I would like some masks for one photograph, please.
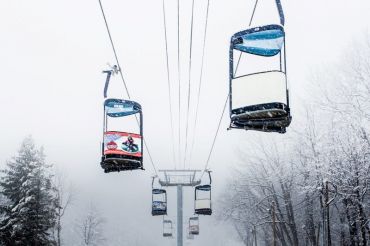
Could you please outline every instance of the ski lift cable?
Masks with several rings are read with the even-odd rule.
[[[110,41],[115,58],[116,62],[118,66],[118,70],[120,74],[120,76],[123,82],[128,98],[130,99],[130,96],[127,85],[122,73],[121,68],[117,54],[116,50],[112,37],[109,27],[104,10],[102,5],[101,0],[98,0],[100,5],[101,10],[104,20],[106,28]]]
[[[206,18],[206,22],[204,35],[203,44],[203,50],[201,66],[200,81],[198,91],[198,95],[196,112],[194,128],[194,132],[195,131],[197,123],[198,110],[199,104],[200,92],[202,79],[203,73],[203,66],[205,47],[206,38],[208,21],[209,10],[209,6],[210,0],[208,0]],[[253,21],[256,10],[258,4],[258,0],[256,0],[251,16],[249,23],[249,26],[251,26]],[[193,136],[192,147],[191,146],[190,157],[190,161],[192,158],[192,154],[194,146],[194,142],[195,136]],[[238,68],[242,53],[240,53],[240,54],[236,68],[235,74]],[[207,166],[209,161],[210,155],[209,156],[206,166]],[[202,175],[202,177],[204,173],[203,171]],[[213,148],[212,146],[211,153]]]
[[[106,28],[110,41],[115,58],[118,67],[118,71],[119,73],[125,88],[128,98],[131,99],[131,98],[125,79],[124,79],[121,67],[119,61],[115,46],[113,40],[109,27],[106,17],[101,0],[98,0],[99,2],[100,7],[104,20]],[[151,155],[146,141],[144,137],[143,141],[149,157],[150,161],[155,172],[158,176],[157,169]],[[138,125],[139,125],[139,121],[136,115],[135,116],[136,120]]]
[[[213,140],[209,154],[203,171],[200,177],[200,181],[201,180],[204,174],[207,170],[209,165],[210,159],[213,152],[214,147],[216,142],[220,127],[225,111],[227,103],[229,99],[229,94],[228,92],[225,102],[220,119],[218,123],[218,126]]]
[[[256,10],[258,4],[258,0],[256,0],[252,14],[250,19],[249,26],[251,26],[253,21]]]
[[[188,133],[189,117],[189,113],[191,94],[191,79],[192,59],[192,53],[193,35],[194,15],[194,0],[192,0],[192,7],[191,24],[190,41],[189,60],[189,72],[188,76],[189,78],[188,85],[188,89],[187,108],[186,126],[185,143],[184,160],[183,164],[185,169],[186,162],[186,159],[188,143]]]
[[[166,17],[165,0],[162,1],[163,12],[164,34],[165,41],[166,61],[167,78],[168,86],[169,104],[170,114],[171,134],[172,145],[173,159],[174,164],[176,170],[176,157],[174,144],[175,140],[174,136],[173,117],[172,105],[171,94],[171,83],[170,79],[169,62],[168,47],[167,30]]]
[[[181,164],[181,75],[180,56],[180,0],[178,0],[177,3],[177,27],[178,31],[177,36],[177,48],[178,76],[178,109],[179,113],[178,118],[178,154],[179,156],[178,161],[179,168]]]
[[[256,10],[258,4],[258,0],[256,0],[253,11],[252,10],[252,14],[249,22],[249,27],[251,26],[253,21]],[[240,52],[238,60],[236,67],[235,72],[234,74],[236,75],[239,65],[243,52]],[[280,0],[275,0],[278,1]],[[281,4],[280,5],[281,7]]]
[[[205,49],[207,33],[208,22],[209,10],[210,0],[207,1],[206,15],[205,26],[203,40],[202,54],[201,63],[200,74],[198,90],[197,97],[196,110],[195,115],[195,119],[193,127],[194,130],[190,152],[189,157],[189,161],[190,163],[192,159],[192,155],[194,147],[195,138],[197,123],[198,114],[200,97],[202,81],[203,79],[203,73],[204,63]]]

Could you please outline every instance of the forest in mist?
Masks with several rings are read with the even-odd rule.
[[[370,40],[367,36],[352,43],[350,51],[343,54],[337,62],[313,71],[310,78],[316,90],[306,92],[312,95],[309,103],[303,104],[304,114],[296,126],[292,135],[282,143],[279,136],[274,136],[269,140],[254,139],[253,148],[239,148],[237,152],[239,161],[233,172],[233,178],[227,181],[222,193],[214,200],[217,220],[228,222],[237,232],[239,240],[245,245],[337,245],[364,246],[369,244],[370,236],[369,210],[370,198],[370,63]],[[0,220],[0,240],[2,245],[64,245],[73,232],[76,245],[113,245],[114,238],[107,238],[104,234],[104,211],[100,211],[91,203],[87,203],[84,212],[72,220],[64,220],[64,214],[73,210],[76,193],[68,180],[68,176],[45,161],[44,149],[36,146],[31,136],[24,139],[19,149],[7,163],[1,175],[0,188],[1,215]],[[69,228],[68,233],[64,233],[65,228]]]
[[[0,69],[2,73],[0,84],[0,246],[177,246],[179,213],[177,187],[163,185],[164,170],[189,172],[194,169],[193,186],[182,187],[183,246],[370,246],[370,0],[281,0],[248,1],[242,0],[171,1],[127,0],[73,0],[53,1],[3,0],[0,9]],[[126,146],[131,158],[141,165],[137,170],[105,170],[102,164],[107,146]],[[106,98],[132,102],[138,111],[130,115],[123,114],[108,123]],[[210,185],[203,198],[212,216],[196,214],[196,185]],[[154,188],[165,190],[166,216],[153,216]],[[126,139],[116,143],[105,135],[110,131],[128,135]],[[198,222],[198,235],[189,234],[191,217]],[[256,35],[249,40],[254,45],[249,51],[247,36],[238,36],[244,30]],[[165,237],[164,221],[170,221],[172,226]],[[239,77],[252,82],[246,86],[242,82],[235,88]],[[252,77],[271,72],[280,77]],[[268,26],[274,26],[273,32],[261,35]],[[241,105],[233,107],[236,97]],[[108,86],[107,71],[112,73]],[[132,134],[136,140],[127,143]]]
[[[233,224],[245,245],[255,245],[255,241],[259,241],[261,245],[369,245],[370,235],[369,207],[370,201],[369,187],[370,174],[370,39],[365,34],[364,38],[354,41],[335,64],[330,64],[314,71],[309,75],[313,90],[306,90],[310,102],[303,103],[304,115],[295,126],[293,138],[283,143],[277,137],[271,141],[255,141],[252,148],[247,151],[239,149],[240,166],[235,170],[234,178],[230,180],[220,200],[222,207],[219,217]]]

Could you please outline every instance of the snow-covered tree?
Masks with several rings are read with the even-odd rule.
[[[325,67],[323,71],[318,71],[316,80],[317,98],[309,98],[316,103],[305,105],[307,109],[305,117],[296,118],[298,129],[291,129],[293,133],[287,138],[280,136],[270,136],[268,141],[258,140],[253,146],[253,150],[243,150],[240,154],[241,164],[223,195],[220,218],[230,221],[235,227],[245,245],[267,245],[284,245],[327,246],[331,245],[350,246],[365,246],[370,244],[370,96],[370,35],[363,40],[355,42],[351,47],[355,47],[334,65]]]
[[[23,142],[17,155],[8,162],[0,181],[0,193],[5,197],[6,201],[1,207],[1,211],[3,216],[0,225],[0,239],[4,245],[28,245],[33,246],[54,245],[51,235],[51,231],[55,224],[56,215],[55,210],[55,206],[54,189],[52,183],[52,178],[48,171],[49,167],[45,162],[42,148],[37,149],[32,138],[28,136]]]
[[[105,240],[103,233],[103,225],[105,221],[93,204],[90,204],[89,208],[83,216],[81,220],[77,222],[77,228],[76,228],[79,234],[81,241],[81,245],[86,246],[98,246],[102,245]]]
[[[55,191],[56,211],[56,221],[54,231],[54,238],[56,242],[56,246],[60,246],[63,244],[62,235],[62,220],[64,216],[66,211],[72,203],[74,195],[73,188],[70,184],[67,184],[67,178],[65,174],[59,170],[56,170],[54,178],[54,182],[56,193]]]

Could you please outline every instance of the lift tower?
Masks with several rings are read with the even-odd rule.
[[[183,246],[183,187],[193,187],[200,184],[201,180],[197,178],[197,174],[201,172],[201,170],[179,170],[173,169],[175,170],[159,170],[160,173],[159,178],[159,182],[162,186],[167,187],[177,187],[177,242],[177,246]]]

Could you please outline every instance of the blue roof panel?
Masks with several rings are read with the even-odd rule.
[[[274,56],[280,53],[284,43],[284,37],[285,35],[283,27],[276,25],[271,25],[249,29],[238,33],[233,36],[232,40],[233,48],[238,50],[244,52],[255,55],[264,56]]]
[[[138,113],[141,111],[141,105],[133,101],[124,100],[120,99],[114,99],[110,98],[105,100],[104,104],[106,112],[106,114],[110,117],[122,117],[127,116]]]

